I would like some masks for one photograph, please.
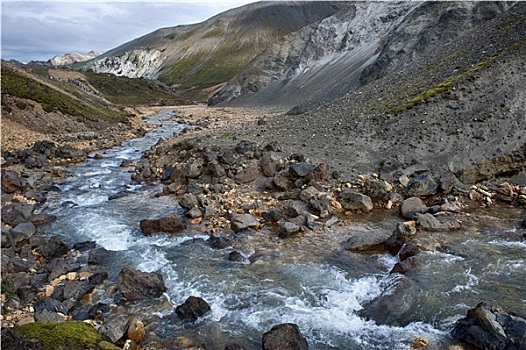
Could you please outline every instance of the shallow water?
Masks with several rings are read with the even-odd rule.
[[[231,249],[214,250],[204,243],[208,235],[187,229],[181,237],[162,235],[143,237],[138,226],[141,219],[183,213],[176,201],[168,197],[153,197],[161,189],[159,185],[133,184],[128,169],[119,166],[123,160],[136,160],[161,138],[180,131],[186,126],[165,120],[174,112],[162,111],[150,121],[164,126],[142,138],[127,141],[121,146],[102,152],[103,160],[90,159],[68,167],[70,176],[58,185],[63,191],[50,201],[48,210],[59,217],[48,229],[49,234],[58,234],[68,243],[91,240],[116,253],[108,264],[111,279],[126,265],[146,271],[158,271],[163,274],[168,290],[165,297],[178,306],[190,295],[203,297],[211,306],[212,312],[194,324],[173,323],[173,310],[160,314],[164,317],[155,330],[161,338],[188,335],[219,347],[234,340],[251,349],[260,349],[262,334],[278,323],[291,322],[298,324],[312,349],[408,349],[412,339],[423,335],[439,348],[451,341],[448,334],[454,322],[480,301],[490,299],[513,311],[526,313],[526,244],[514,221],[522,213],[516,208],[505,208],[499,211],[488,211],[470,226],[458,232],[443,234],[438,238],[450,242],[451,251],[447,253],[425,252],[420,255],[421,270],[411,275],[403,295],[403,306],[400,318],[383,325],[359,315],[372,299],[389,296],[402,277],[388,273],[398,258],[381,253],[370,255],[341,252],[339,244],[355,231],[393,230],[398,218],[380,211],[374,215],[364,217],[350,227],[329,229],[323,234],[311,234],[284,241],[261,232],[253,237],[244,237],[238,249],[247,257],[258,248],[262,258],[253,263],[228,262],[227,258]],[[131,192],[128,196],[108,201],[109,197],[121,191]]]

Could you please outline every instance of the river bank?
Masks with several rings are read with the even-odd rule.
[[[261,114],[241,115],[231,124],[233,110],[195,107],[163,115],[159,122],[167,128],[169,122],[188,122],[200,126],[172,139],[165,135],[154,135],[144,147],[145,155],[141,158],[142,140],[114,153],[104,151],[71,169],[46,164],[40,167],[20,158],[25,163],[2,168],[2,273],[18,283],[9,289],[24,300],[10,301],[2,326],[18,326],[35,320],[58,321],[76,318],[93,321],[108,340],[123,346],[123,340],[136,338],[126,332],[140,321],[145,330],[138,342],[146,348],[168,348],[175,343],[180,348],[225,348],[236,343],[238,348],[257,349],[264,331],[283,321],[296,321],[310,342],[320,349],[330,342],[349,342],[348,336],[357,337],[374,348],[406,348],[419,336],[426,337],[428,349],[458,346],[444,331],[462,314],[486,297],[498,295],[505,308],[522,315],[525,311],[516,306],[522,289],[524,258],[524,186],[503,180],[465,186],[451,174],[416,174],[390,182],[370,173],[347,179],[323,162],[310,161],[305,155],[287,153],[277,144],[258,144],[238,137],[235,130],[247,130],[250,125],[265,125]],[[202,321],[187,324],[173,311],[193,293],[199,293],[213,308]],[[440,316],[440,305],[427,306],[435,310],[425,314],[414,308],[435,298],[449,300],[450,293],[465,305],[453,307]],[[438,266],[449,269],[453,263],[458,280],[430,285],[430,272]],[[95,227],[88,225],[96,215],[119,212],[134,213],[122,227],[121,216],[103,218]],[[254,321],[249,333],[237,334],[224,325],[241,325],[243,319]],[[259,280],[276,280],[289,279],[294,291],[282,292],[288,283],[261,285]],[[238,296],[234,291],[247,281],[256,288]],[[41,236],[39,227],[54,216],[65,215],[44,228],[46,235]],[[308,321],[332,316],[333,320],[322,326]],[[172,217],[169,227],[160,222],[145,221]],[[371,336],[361,333],[367,326],[376,329]],[[63,156],[65,152],[50,151],[46,157]],[[130,277],[139,297],[131,296]],[[236,285],[216,294],[224,283]],[[270,288],[275,295],[267,295],[257,288]],[[154,234],[174,227],[172,235]],[[124,271],[122,259],[133,267],[131,271]],[[497,262],[506,256],[516,265]],[[49,197],[53,204],[40,214]],[[508,268],[507,277],[497,274],[502,268]],[[274,298],[284,292],[286,303]],[[339,334],[339,327],[356,332]],[[345,314],[329,316],[342,307]],[[59,184],[56,176],[71,178]],[[367,287],[356,295],[360,283]],[[81,244],[86,236],[94,242]],[[399,334],[391,345],[387,339]],[[341,299],[347,293],[355,300]],[[420,328],[415,321],[425,322]]]

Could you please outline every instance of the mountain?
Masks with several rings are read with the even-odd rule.
[[[234,77],[259,55],[272,44],[279,42],[287,35],[295,32],[305,26],[319,21],[336,13],[343,8],[349,7],[347,2],[258,2],[227,11],[199,24],[164,28],[136,39],[107,52],[93,60],[80,65],[81,69],[90,69],[98,73],[110,73],[135,78],[154,78],[183,90],[195,90],[199,92],[203,89],[207,89],[226,82]]]
[[[86,61],[94,58],[102,54],[102,52],[92,50],[86,54],[78,53],[69,53],[55,56],[49,60],[52,66],[56,67],[69,65],[73,63]]]

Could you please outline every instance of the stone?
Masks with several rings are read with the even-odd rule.
[[[291,222],[284,222],[281,226],[279,230],[278,236],[281,238],[287,238],[291,236],[300,232],[300,226]]]
[[[338,200],[341,204],[344,209],[353,210],[358,210],[362,211],[366,213],[373,209],[372,201],[370,197],[356,191],[352,189],[345,189],[338,195]]]
[[[327,178],[327,172],[328,168],[327,163],[323,162],[314,167],[307,176],[307,179],[311,181],[317,182],[321,182],[326,180]]]
[[[202,217],[203,213],[200,208],[194,207],[190,209],[185,215],[189,218],[193,219]]]
[[[231,227],[236,233],[248,228],[254,228],[259,226],[259,223],[257,219],[253,216],[249,214],[233,214],[231,218]]]
[[[30,222],[24,222],[26,223],[21,223],[19,224],[11,230],[11,236],[15,244],[21,242],[25,240],[27,240],[36,233],[36,228],[34,224]]]
[[[13,193],[20,190],[22,188],[22,184],[20,176],[16,172],[12,171],[4,171],[1,177],[1,187],[3,192],[8,193]]]
[[[201,159],[195,159],[188,161],[185,168],[183,172],[186,177],[191,178],[196,178],[200,176],[202,174],[203,170],[203,163]]]
[[[386,242],[386,247],[389,252],[393,255],[397,255],[402,247],[406,242],[408,237],[416,235],[416,223],[413,221],[408,221],[410,222],[398,223],[394,232],[389,237]]]
[[[197,207],[199,203],[197,198],[194,194],[190,193],[185,193],[179,201],[179,203],[183,208],[190,209],[194,207]]]
[[[246,350],[245,348],[238,344],[229,344],[225,346],[224,350]]]
[[[301,162],[297,163],[290,164],[289,171],[292,176],[299,177],[305,177],[314,169],[314,165],[309,163],[306,163]]]
[[[429,174],[426,173],[415,177],[411,179],[407,186],[406,191],[406,195],[409,197],[422,197],[431,196],[436,194],[438,190],[438,185],[435,181]]]
[[[364,231],[354,233],[349,239],[342,243],[342,247],[347,250],[352,251],[384,250],[383,249],[388,238],[388,234],[382,232]]]
[[[411,256],[406,259],[402,261],[396,263],[390,272],[391,273],[399,273],[404,274],[408,272],[411,272],[417,269],[421,266],[419,262],[415,256]]]
[[[117,314],[109,318],[98,330],[98,334],[104,339],[112,343],[115,343],[124,337],[127,331],[128,325],[128,320],[125,314]]]
[[[34,339],[30,340],[26,340],[22,335],[15,331],[10,328],[2,328],[1,335],[1,345],[3,350],[43,350],[42,344],[38,340]]]
[[[144,235],[148,236],[154,233],[164,232],[173,234],[181,231],[185,229],[185,226],[176,215],[171,215],[157,219],[144,219],[140,221],[140,228]]]
[[[154,272],[144,272],[137,270],[133,270],[125,266],[119,274],[117,280],[116,285],[127,300],[134,301],[144,299],[151,299],[160,297],[166,290],[163,277],[159,274]]]
[[[417,224],[423,229],[427,231],[437,232],[444,231],[449,231],[456,230],[461,228],[461,224],[457,221],[452,219],[446,218],[441,218],[441,220],[431,214],[427,213],[425,214],[417,214]]]
[[[300,195],[300,199],[307,203],[312,199],[314,199],[320,196],[320,191],[313,186],[310,186],[305,189],[301,191]]]
[[[420,249],[417,244],[411,241],[407,241],[402,247],[399,252],[399,257],[401,261],[403,261],[412,256],[416,256],[420,251]]]
[[[262,340],[262,350],[308,350],[309,348],[308,344],[297,325],[289,323],[273,326],[270,331],[264,333]]]
[[[285,190],[289,189],[293,186],[293,182],[288,173],[284,171],[279,171],[273,178],[273,182],[276,188],[280,189],[281,190]]]
[[[442,173],[438,181],[438,191],[442,192],[444,194],[449,194],[453,189],[455,185],[456,181],[458,181],[454,173],[447,171],[449,172]]]
[[[262,155],[260,160],[260,164],[263,174],[268,177],[272,177],[275,176],[275,175],[278,170],[278,168],[280,157],[274,152],[268,151],[270,152],[264,152]]]
[[[94,289],[95,285],[92,285],[89,281],[85,280],[83,281],[70,281],[66,283],[64,287],[63,296],[64,300],[71,299],[77,300],[81,299],[84,295],[88,293]]]
[[[44,310],[40,312],[35,312],[35,313],[34,317],[37,322],[64,322],[64,319],[55,312],[53,312],[48,310]]]
[[[127,338],[132,340],[137,343],[141,341],[144,337],[146,332],[145,331],[144,323],[135,317],[132,317],[129,321],[128,329],[127,334]]]
[[[70,247],[61,241],[59,237],[53,236],[43,245],[41,247],[42,254],[46,260],[50,260],[61,257],[67,254],[70,249]]]
[[[283,212],[286,217],[291,218],[295,218],[299,216],[308,211],[308,207],[306,203],[302,201],[292,200],[283,203],[284,205]]]
[[[234,154],[231,150],[227,150],[222,152],[221,152],[218,157],[219,162],[223,164],[229,165],[233,165],[237,162],[236,158]]]
[[[190,321],[196,321],[200,317],[204,316],[207,313],[211,311],[209,304],[203,299],[199,297],[190,296],[184,303],[176,307],[175,311],[178,316],[185,320]]]
[[[475,308],[468,310],[466,317],[457,321],[451,333],[456,338],[462,341],[470,344],[479,349],[494,349],[498,350],[511,349],[526,349],[526,319],[507,312],[497,305],[484,302],[480,302]]]
[[[284,218],[284,216],[282,212],[277,209],[272,209],[267,212],[262,212],[262,217],[266,220],[270,222],[277,222]]]
[[[386,181],[373,178],[367,178],[364,183],[363,188],[363,193],[368,196],[374,201],[384,201],[388,200],[389,193],[392,189],[390,185]]]
[[[253,166],[245,169],[239,173],[235,176],[235,181],[237,184],[241,184],[253,182],[261,176],[261,174],[258,168],[258,167]]]
[[[223,166],[222,166],[216,161],[215,161],[208,163],[207,169],[208,167],[208,169],[214,177],[220,178],[226,175],[226,172]]]
[[[222,249],[233,246],[234,244],[234,240],[226,236],[210,235],[210,236],[207,241],[207,242],[212,248],[217,249]]]
[[[108,261],[111,257],[111,252],[102,247],[98,247],[89,251],[91,252],[89,252],[88,264],[97,265],[101,265],[108,262]]]
[[[30,218],[30,222],[37,226],[41,226],[52,222],[56,220],[58,218],[54,215],[45,213],[40,213],[35,215],[34,215]]]
[[[406,199],[401,203],[400,210],[402,217],[408,219],[413,220],[417,218],[417,214],[421,214],[425,213],[429,210],[426,205],[420,198],[416,197],[411,197]]]
[[[1,220],[6,224],[11,226],[15,226],[21,223],[27,222],[30,220],[34,207],[32,204],[24,203],[15,203],[4,206],[1,211]]]
[[[231,261],[240,262],[244,261],[244,257],[243,256],[240,252],[236,251],[233,251],[229,253],[229,255],[228,260]]]

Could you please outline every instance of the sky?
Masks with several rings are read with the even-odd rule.
[[[92,50],[104,52],[160,28],[201,22],[217,14],[253,1],[247,0],[211,1],[180,1],[176,0],[152,1],[125,1],[119,0],[110,2],[95,0],[65,1],[43,1],[39,0],[25,1],[1,0],[1,58],[5,60],[15,59],[25,63],[32,60],[46,61],[56,55],[75,52],[86,53]]]

